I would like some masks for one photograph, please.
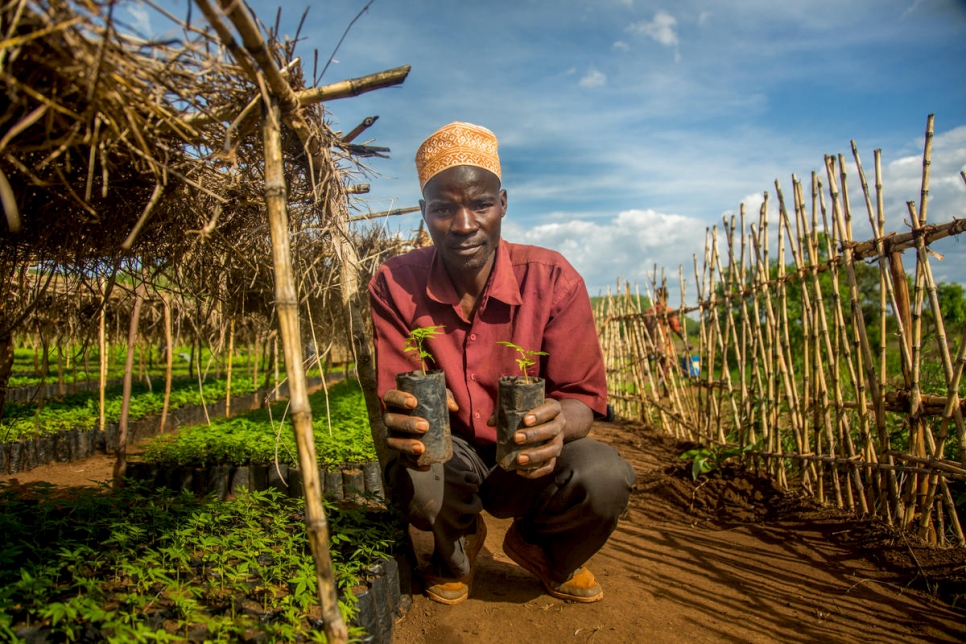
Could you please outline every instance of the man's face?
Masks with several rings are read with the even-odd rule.
[[[440,257],[450,274],[489,272],[501,233],[501,221],[506,212],[507,202],[506,191],[501,189],[499,178],[489,171],[472,166],[454,166],[436,175],[425,185],[420,206],[422,214]]]

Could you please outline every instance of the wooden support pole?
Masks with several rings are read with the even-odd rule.
[[[130,317],[126,357],[123,381],[122,405],[118,425],[118,442],[116,450],[116,458],[113,469],[113,483],[116,488],[123,488],[126,471],[126,452],[128,437],[128,422],[132,390],[134,353],[136,348],[140,313],[144,300],[144,291],[146,287],[146,273],[142,278],[142,283],[135,289],[135,299]]]
[[[333,644],[347,642],[348,632],[339,608],[336,583],[328,547],[329,533],[322,497],[312,424],[312,418],[303,366],[297,295],[290,247],[288,218],[286,206],[286,190],[282,152],[280,111],[273,100],[263,114],[263,136],[265,159],[265,196],[272,242],[277,316],[284,347],[290,404],[290,416],[295,434],[306,502],[306,527],[315,564],[319,598],[326,637]]]
[[[230,322],[229,335],[229,344],[227,357],[226,374],[225,412],[225,417],[231,418],[231,409],[230,405],[231,397],[231,389],[232,373],[234,350],[235,328],[235,320],[233,317]]]
[[[166,347],[165,356],[165,390],[159,429],[161,433],[165,432],[167,416],[170,404],[173,370],[173,358],[175,347],[172,332],[171,309],[168,294],[161,294],[164,322],[165,343]]]

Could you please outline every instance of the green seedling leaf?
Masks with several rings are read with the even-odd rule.
[[[426,370],[425,365],[426,361],[435,362],[435,359],[430,352],[424,349],[424,342],[428,339],[432,338],[442,333],[443,325],[433,325],[435,326],[422,327],[412,330],[405,343],[403,348],[404,352],[417,354],[413,358],[419,360],[420,368],[425,376]]]
[[[498,341],[498,344],[508,347],[516,351],[520,355],[515,360],[527,384],[530,382],[528,372],[528,368],[536,364],[535,357],[548,355],[548,352],[528,350],[513,343],[508,341]]]

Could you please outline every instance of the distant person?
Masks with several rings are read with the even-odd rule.
[[[451,123],[430,136],[417,150],[416,164],[423,196],[419,207],[434,244],[385,261],[369,284],[375,336],[379,393],[385,406],[390,447],[396,456],[386,470],[395,503],[414,526],[433,533],[435,546],[429,570],[423,572],[425,591],[430,600],[453,605],[469,596],[474,576],[474,562],[485,541],[486,527],[480,512],[514,520],[502,545],[509,558],[536,576],[551,596],[577,602],[594,602],[603,598],[603,589],[584,563],[606,543],[627,503],[636,474],[614,449],[587,436],[593,420],[606,414],[605,370],[586,287],[580,275],[554,250],[510,243],[501,238],[501,222],[507,211],[507,193],[502,187],[497,138],[488,129],[467,123]],[[427,342],[437,368],[445,370],[453,437],[453,458],[423,471],[414,468],[414,459],[424,452],[418,436],[429,428],[426,420],[406,415],[416,404],[415,397],[395,389],[395,375],[415,368],[410,356],[402,348],[412,329],[443,324],[443,333]],[[496,344],[502,340],[545,353],[536,368],[546,381],[547,401],[527,414],[515,440],[525,448],[517,460],[518,471],[506,471],[496,465],[494,415],[499,377],[517,372],[514,353]]]
[[[687,342],[678,313],[667,305],[667,291],[665,287],[657,287],[655,291],[655,298],[652,306],[645,311],[645,326],[654,349],[659,367],[659,385],[662,390],[662,394],[666,396],[669,391],[668,372],[676,363],[676,353],[672,333],[680,338],[687,347]]]

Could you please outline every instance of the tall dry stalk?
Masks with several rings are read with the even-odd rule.
[[[122,405],[118,425],[118,440],[115,454],[116,458],[113,468],[113,486],[120,488],[124,487],[124,483],[126,471],[126,460],[130,404],[132,392],[134,355],[137,343],[140,312],[145,298],[144,293],[146,286],[146,269],[144,269],[141,282],[135,289],[135,298],[130,318],[125,365],[123,381]]]
[[[265,199],[271,234],[276,288],[276,308],[280,333],[283,341],[289,390],[289,412],[295,435],[306,503],[306,526],[310,546],[315,563],[318,592],[326,636],[333,644],[347,642],[348,632],[338,605],[337,589],[328,545],[329,537],[328,523],[322,503],[322,495],[312,425],[312,418],[303,366],[298,304],[289,240],[289,229],[286,202],[286,192],[281,135],[281,113],[273,98],[264,111],[262,124],[265,156]]]

